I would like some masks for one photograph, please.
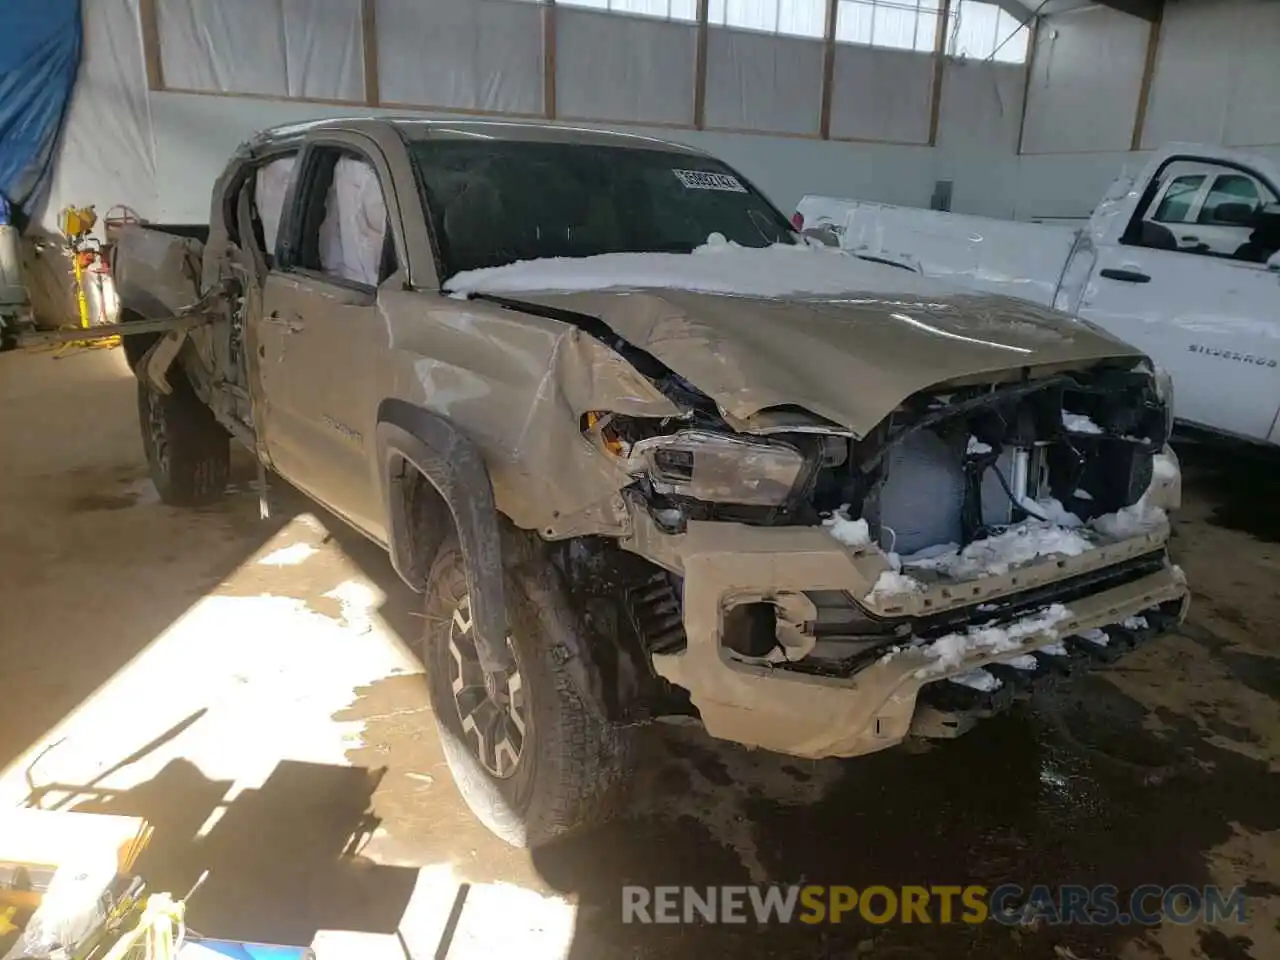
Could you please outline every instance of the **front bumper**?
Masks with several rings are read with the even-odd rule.
[[[683,575],[683,610],[687,647],[678,653],[653,654],[656,673],[687,690],[711,736],[805,758],[857,756],[895,745],[920,726],[927,707],[918,704],[922,689],[932,683],[1056,643],[1061,639],[1157,610],[1165,623],[1185,617],[1188,593],[1181,572],[1163,556],[1168,526],[1099,547],[1075,557],[1049,557],[999,576],[939,585],[879,604],[870,590],[888,564],[879,550],[849,551],[820,528],[752,527],[728,523],[690,522],[684,535],[665,535],[643,514],[636,512],[629,548]],[[1138,578],[1066,600],[1067,616],[1048,630],[1025,637],[1020,648],[996,653],[974,649],[945,670],[908,636],[897,639],[898,653],[874,661],[849,677],[822,676],[741,660],[722,644],[725,611],[739,604],[766,600],[777,609],[779,643],[793,650],[803,650],[804,623],[812,621],[815,609],[807,594],[816,591],[844,591],[874,615],[911,622],[948,613],[968,619],[966,609],[1033,590],[1043,596],[1052,585],[1155,553],[1162,561]],[[972,622],[985,619],[975,608]]]

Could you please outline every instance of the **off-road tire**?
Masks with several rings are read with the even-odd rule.
[[[506,591],[512,646],[528,701],[525,742],[514,772],[505,780],[494,776],[481,764],[463,736],[460,715],[449,680],[449,644],[454,612],[467,593],[464,561],[456,540],[450,537],[440,549],[429,574],[425,592],[424,632],[420,653],[427,671],[430,697],[442,749],[459,792],[475,816],[494,834],[516,847],[536,847],[609,818],[621,810],[637,754],[636,730],[606,721],[583,703],[565,665],[572,649],[568,641],[579,629],[553,566],[535,560],[507,574]]]
[[[138,407],[144,449],[152,478],[162,502],[173,506],[191,507],[205,505],[216,501],[224,495],[230,469],[230,436],[196,395],[182,371],[175,366],[166,374],[173,391],[167,395],[159,393],[142,380],[138,382]]]

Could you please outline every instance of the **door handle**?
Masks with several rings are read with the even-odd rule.
[[[1100,276],[1110,279],[1124,282],[1135,283],[1147,283],[1151,280],[1150,276],[1135,270],[1125,269],[1105,268],[1100,271]]]

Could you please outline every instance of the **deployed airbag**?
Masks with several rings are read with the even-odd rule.
[[[321,260],[324,271],[348,280],[370,285],[377,284],[387,220],[385,203],[375,170],[367,163],[353,157],[342,157],[336,162],[331,185],[326,200],[326,215],[320,228]]]

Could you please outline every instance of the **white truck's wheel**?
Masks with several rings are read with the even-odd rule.
[[[481,822],[499,837],[517,847],[533,847],[607,818],[621,806],[635,755],[635,730],[615,725],[595,715],[580,699],[564,666],[570,647],[564,639],[576,627],[552,567],[507,574],[507,596],[514,667],[505,677],[486,681],[476,653],[463,557],[454,539],[445,543],[432,566],[426,587],[424,630],[421,654],[427,670],[431,703],[445,757],[463,799]]]

